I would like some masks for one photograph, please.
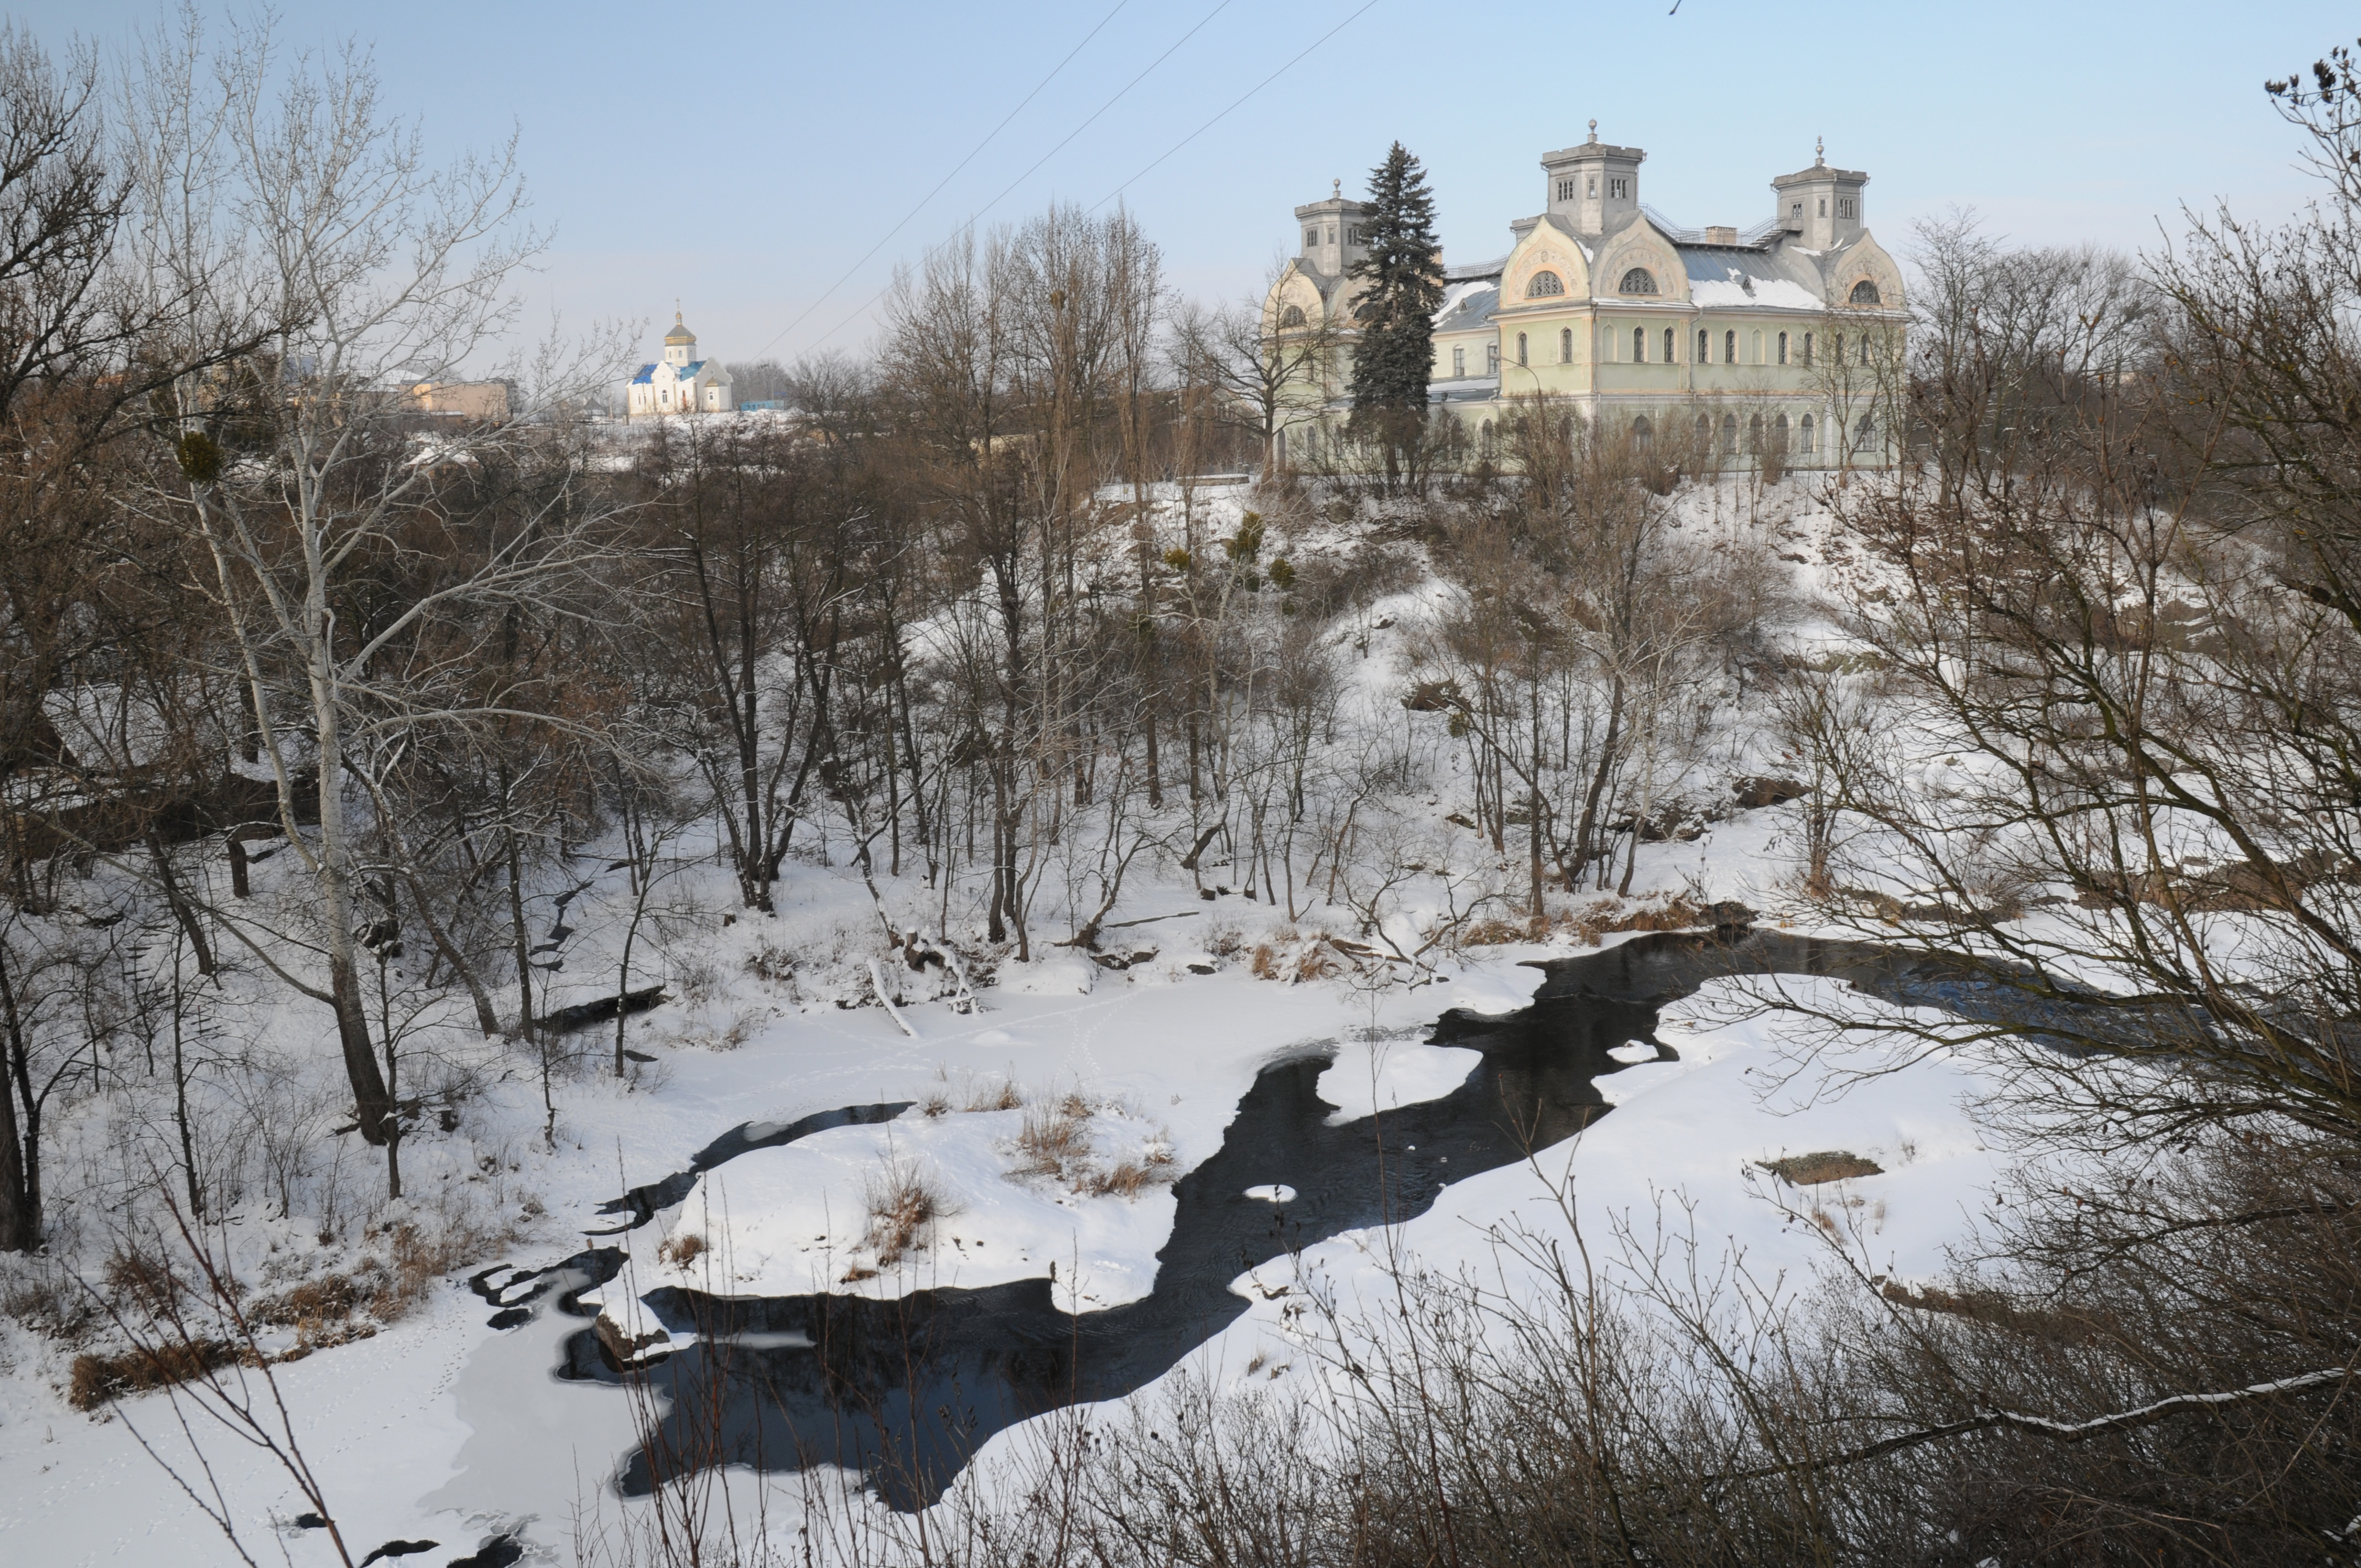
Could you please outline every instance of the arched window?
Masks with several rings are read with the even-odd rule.
[[[1645,346],[1646,334],[1644,328],[1635,327],[1632,331],[1632,359],[1634,363],[1642,363],[1645,361]]]
[[[1518,333],[1516,340],[1516,358],[1518,366],[1522,367],[1528,366],[1528,338],[1525,333]]]
[[[1562,296],[1565,291],[1562,279],[1554,271],[1542,270],[1533,275],[1527,284],[1526,298],[1531,299]]]
[[[1871,363],[1871,344],[1867,334],[1863,334],[1859,343],[1859,362],[1861,367],[1869,367]]]
[[[1784,455],[1789,450],[1790,427],[1787,416],[1782,411],[1774,417],[1772,429],[1772,450]]]
[[[1712,422],[1709,415],[1700,414],[1696,421],[1695,433],[1697,452],[1701,454],[1710,451],[1712,436]]]
[[[1724,332],[1724,364],[1733,364],[1737,362],[1737,335],[1734,330]]]
[[[1495,448],[1495,428],[1492,421],[1487,420],[1481,422],[1479,433],[1479,451],[1484,457],[1488,458],[1493,455]]]
[[[1573,334],[1570,328],[1563,328],[1560,333],[1559,354],[1559,363],[1569,364],[1573,362]]]
[[[1763,421],[1759,412],[1751,417],[1748,433],[1748,448],[1751,453],[1759,455],[1763,449]]]
[[[1300,305],[1290,304],[1280,313],[1279,328],[1285,330],[1303,328],[1307,323],[1305,313]]]
[[[1855,429],[1854,450],[1858,452],[1866,450],[1872,445],[1875,433],[1873,420],[1870,414],[1862,413],[1857,422]]]
[[[1283,470],[1287,464],[1288,444],[1288,432],[1282,429],[1274,433],[1273,444],[1273,460],[1276,466]]]
[[[1806,368],[1813,365],[1814,334],[1807,332],[1803,335],[1802,355],[1802,362]]]
[[[1697,335],[1696,363],[1706,364],[1710,362],[1710,339],[1708,331],[1700,329]]]
[[[1653,444],[1653,428],[1650,421],[1644,414],[1635,417],[1631,426],[1631,436],[1634,446],[1643,452],[1650,450]]]
[[[1789,334],[1782,332],[1777,334],[1776,348],[1777,363],[1782,366],[1788,364]]]
[[[1878,286],[1872,280],[1861,279],[1853,285],[1849,294],[1849,302],[1857,306],[1877,306],[1882,304],[1882,296]]]
[[[1619,292],[1627,295],[1656,295],[1659,291],[1657,283],[1652,273],[1644,268],[1634,266],[1624,274],[1619,285]]]
[[[1721,422],[1721,451],[1725,454],[1733,454],[1737,451],[1738,428],[1734,414],[1725,413]]]
[[[1806,414],[1801,418],[1799,449],[1801,454],[1808,455],[1815,452],[1815,421],[1811,415]]]
[[[1845,338],[1843,333],[1833,334],[1834,354],[1834,362],[1839,366],[1843,365],[1845,355]]]
[[[1669,364],[1677,362],[1675,329],[1666,328],[1664,332],[1664,361]]]

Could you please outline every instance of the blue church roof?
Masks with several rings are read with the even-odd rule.
[[[636,385],[652,384],[653,372],[657,367],[653,362],[642,366],[631,379],[631,384]]]

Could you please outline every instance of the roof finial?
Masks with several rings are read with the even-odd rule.
[[[1598,139],[1597,132],[1598,123],[1597,118],[1593,118],[1588,121],[1588,127],[1589,133],[1588,139],[1589,143],[1597,143]]]
[[[1332,199],[1341,200],[1341,177],[1332,179]]]
[[[1824,137],[1816,137],[1816,167],[1825,166],[1825,148]]]

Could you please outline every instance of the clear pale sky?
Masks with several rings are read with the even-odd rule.
[[[1543,205],[1539,154],[1582,139],[1593,116],[1602,139],[1646,148],[1642,197],[1682,225],[1751,225],[1770,214],[1770,178],[1808,165],[1821,136],[1831,163],[1867,170],[1870,226],[1892,248],[1906,247],[1912,220],[1962,203],[2012,238],[2153,247],[2181,205],[2227,198],[2247,215],[2280,216],[2307,196],[2294,139],[2259,90],[2361,29],[2352,7],[2290,0],[2264,5],[2022,3],[1802,6],[1726,0],[1463,6],[1383,0],[1062,0],[1028,5],[620,5],[283,0],[279,35],[292,46],[372,42],[389,105],[416,117],[437,149],[493,146],[518,127],[536,217],[557,233],[528,294],[539,311],[644,323],[649,357],[677,296],[706,352],[732,360],[863,345],[870,302],[892,273],[994,200],[984,221],[1020,219],[1055,199],[1096,203],[1118,192],[1164,252],[1172,282],[1202,297],[1245,293],[1294,239],[1291,206],[1358,187],[1396,137],[1422,159],[1437,192],[1447,260],[1500,255],[1510,222]],[[115,48],[158,14],[150,0],[17,0],[9,14],[55,47],[80,34]],[[1081,50],[898,234],[886,234],[1080,43]],[[1152,170],[1140,170],[1342,21],[1343,29]]]

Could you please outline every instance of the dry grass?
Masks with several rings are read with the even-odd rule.
[[[658,1247],[659,1259],[684,1269],[690,1267],[708,1249],[708,1245],[702,1236],[693,1234],[686,1234],[668,1239]]]
[[[1003,1079],[996,1086],[980,1081],[970,1085],[962,1109],[970,1113],[984,1113],[1019,1109],[1024,1103],[1024,1097],[1012,1079]]]
[[[110,1354],[83,1354],[72,1361],[68,1400],[74,1409],[87,1411],[121,1396],[174,1385],[200,1377],[237,1359],[237,1350],[227,1342],[208,1340],[188,1343],[167,1343]]]
[[[935,1222],[956,1212],[923,1174],[911,1166],[895,1162],[869,1185],[867,1202],[871,1222],[866,1242],[879,1268],[895,1266],[914,1251],[925,1250],[931,1243]]]
[[[1761,1162],[1763,1167],[1793,1186],[1810,1186],[1883,1173],[1882,1168],[1873,1162],[1845,1151],[1822,1151]]]
[[[1053,1103],[1027,1108],[1014,1143],[1017,1159],[1013,1174],[1064,1180],[1070,1168],[1088,1160],[1093,1152],[1088,1127],[1093,1109],[1076,1094],[1069,1093]]]

